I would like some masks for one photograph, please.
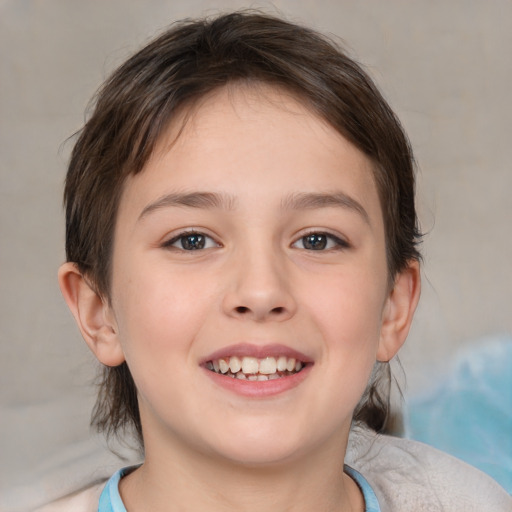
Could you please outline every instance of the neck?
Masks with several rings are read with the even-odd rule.
[[[129,511],[150,510],[158,512],[207,510],[211,512],[224,512],[233,511],[260,512],[264,510],[303,512],[314,510],[325,512],[362,512],[364,508],[363,498],[357,486],[343,471],[343,461],[347,443],[338,441],[336,450],[332,445],[293,460],[267,465],[247,465],[216,457],[197,454],[187,456],[178,449],[153,451],[151,446],[146,446],[146,461],[142,466],[121,481],[120,489],[122,498]]]

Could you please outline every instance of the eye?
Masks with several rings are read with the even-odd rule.
[[[345,241],[331,234],[322,232],[311,232],[297,240],[291,247],[315,251],[319,251],[348,248],[349,244]]]
[[[186,251],[191,251],[207,249],[215,247],[219,247],[219,244],[209,236],[199,232],[188,232],[186,233],[182,233],[174,237],[165,243],[164,246]]]

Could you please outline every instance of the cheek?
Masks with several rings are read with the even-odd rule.
[[[325,293],[313,295],[309,302],[317,324],[322,330],[324,339],[328,340],[327,348],[330,353],[344,353],[344,361],[349,355],[352,362],[359,360],[374,363],[380,335],[384,297],[385,283],[374,280],[370,274],[363,272],[351,271],[332,276],[324,284]]]
[[[155,272],[153,267],[153,272],[133,272],[129,280],[117,287],[116,316],[118,321],[119,337],[125,357],[142,400],[165,410],[167,399],[173,403],[180,401],[180,397],[175,395],[173,390],[180,390],[178,383],[190,380],[190,369],[195,366],[193,347],[204,318],[210,309],[203,299],[203,295],[196,290],[199,284],[192,279],[168,275],[164,272]]]
[[[150,272],[139,268],[130,273],[124,272],[131,277],[123,281],[119,280],[120,285],[115,289],[118,293],[115,306],[120,338],[128,360],[137,357],[157,358],[172,356],[173,353],[187,349],[192,342],[197,331],[211,308],[208,298],[211,293],[200,279],[188,274],[172,274],[167,271],[158,271],[153,267]]]

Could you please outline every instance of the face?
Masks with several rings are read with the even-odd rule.
[[[128,179],[122,194],[115,234],[110,315],[120,347],[137,384],[147,457],[164,445],[248,464],[273,463],[340,446],[348,434],[352,412],[364,390],[382,343],[382,331],[389,293],[383,220],[369,160],[340,134],[283,92],[263,88],[221,90],[202,101],[190,114],[183,131],[176,137],[181,125],[171,126],[142,173]]]

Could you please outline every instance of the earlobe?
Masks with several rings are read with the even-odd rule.
[[[414,313],[419,300],[420,294],[421,282],[419,264],[417,260],[413,260],[409,263],[408,267],[397,275],[392,289],[388,297],[384,308],[380,339],[377,354],[377,360],[382,362],[389,361],[394,357],[405,341],[409,331]]]
[[[58,278],[61,291],[66,302],[72,313],[84,339],[99,361],[108,366],[117,366],[124,361],[124,356],[118,336],[117,329],[111,308],[106,302],[94,289],[88,281],[80,272],[75,264],[68,262],[61,266],[58,273]]]

